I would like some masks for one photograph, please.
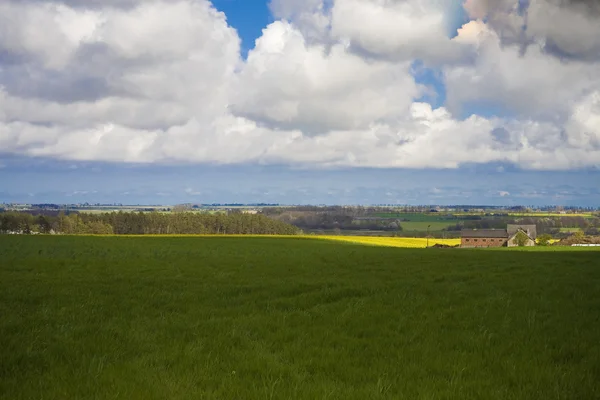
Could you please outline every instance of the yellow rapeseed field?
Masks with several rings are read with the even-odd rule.
[[[426,248],[427,244],[427,238],[385,237],[357,236],[303,236],[309,238],[314,238],[328,240],[341,241],[368,245],[392,247],[413,248]],[[429,246],[432,246],[436,244],[441,244],[453,246],[460,244],[460,239],[439,239],[429,238]]]

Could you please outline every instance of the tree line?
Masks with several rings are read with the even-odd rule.
[[[135,235],[156,234],[260,234],[294,235],[301,232],[297,227],[259,214],[214,214],[187,212],[182,213],[136,212],[111,212],[94,214],[88,213],[66,213],[62,211],[56,214],[41,214],[35,215],[28,212],[5,212],[0,214],[0,233],[43,234],[53,233],[62,234],[131,234]]]

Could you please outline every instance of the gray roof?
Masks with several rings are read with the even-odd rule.
[[[531,238],[535,240],[537,237],[537,229],[536,225],[524,225],[511,224],[507,225],[507,231],[509,235],[510,236],[514,235],[520,229],[527,233]]]
[[[461,235],[462,237],[471,238],[508,238],[508,234],[506,230],[500,229],[481,229],[479,230],[462,230]]]

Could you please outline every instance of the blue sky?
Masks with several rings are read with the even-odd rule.
[[[242,54],[244,58],[248,51],[254,47],[255,40],[261,36],[263,28],[274,21],[269,9],[268,4],[265,0],[214,0],[213,3],[216,9],[225,13],[229,24],[236,29],[239,34],[242,44]]]
[[[381,204],[600,205],[600,56],[600,26],[592,17],[565,6],[559,15],[551,12],[552,2],[540,2],[549,12],[524,16],[529,4],[524,2],[521,10],[491,8],[485,0],[408,0],[386,4],[369,0],[272,0],[187,0],[127,1],[132,7],[114,8],[62,0],[63,8],[43,8],[39,2],[7,1],[0,23],[9,27],[0,34],[0,202],[84,202],[172,204],[182,202],[247,202],[351,204]],[[47,18],[48,33],[31,27]],[[564,26],[579,20],[579,30],[550,28]],[[213,9],[225,13],[225,21]]]

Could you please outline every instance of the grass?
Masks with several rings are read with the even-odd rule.
[[[302,238],[273,238],[0,236],[0,399],[483,399],[592,399],[600,397],[600,269],[596,250],[561,251],[536,248],[528,251],[492,250],[399,249]]]

